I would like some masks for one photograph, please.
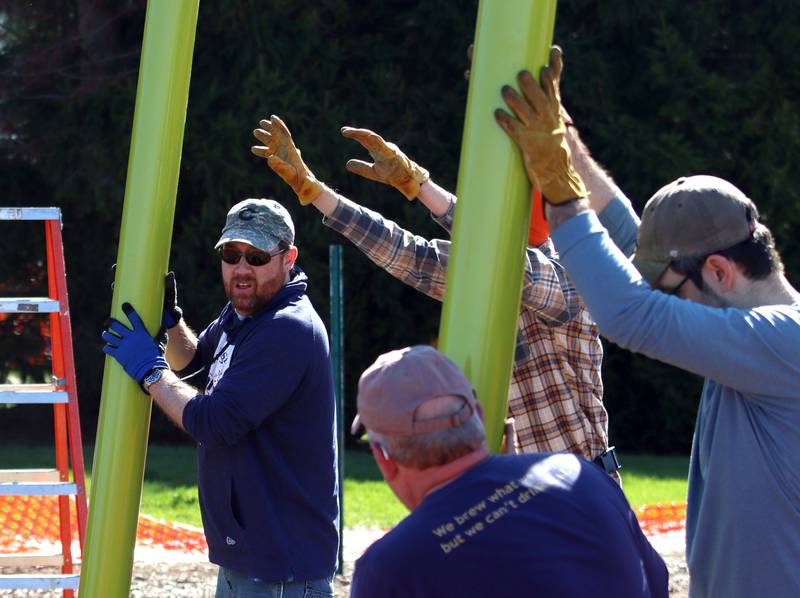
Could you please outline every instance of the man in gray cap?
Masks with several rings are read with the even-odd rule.
[[[540,87],[527,72],[518,78],[523,96],[506,85],[502,93],[515,118],[500,110],[494,114],[499,124],[521,148],[530,180],[536,186],[540,179],[561,181],[559,194],[546,197],[552,236],[563,263],[603,334],[622,346],[705,377],[690,461],[687,519],[687,561],[690,574],[690,596],[800,596],[800,390],[800,295],[787,280],[770,231],[760,222],[754,203],[730,182],[709,175],[683,177],[663,187],[648,202],[642,215],[636,255],[632,264],[615,248],[581,191],[563,135],[553,74],[543,68]]]
[[[131,305],[122,305],[133,329],[113,319],[103,333],[104,351],[115,358],[171,420],[197,440],[200,507],[211,561],[220,565],[216,596],[302,596],[312,589],[320,596],[332,596],[332,579],[337,563],[338,535],[338,492],[333,388],[327,332],[306,295],[307,277],[297,265],[293,222],[284,207],[272,200],[250,198],[232,207],[215,248],[219,249],[223,284],[229,301],[218,318],[197,337],[185,323],[176,302],[174,277],[168,277],[163,324],[170,334],[165,361],[162,348],[150,335]],[[196,377],[195,388],[178,377],[183,374]]]
[[[365,427],[374,457],[388,485],[412,513],[372,545],[356,563],[351,594],[352,598],[407,596],[491,596],[532,595],[546,597],[600,596],[629,597],[667,596],[667,572],[663,562],[646,540],[620,488],[596,466],[571,453],[555,453],[491,456],[485,445],[481,411],[469,382],[454,363],[431,346],[415,346],[385,353],[361,375],[358,388],[358,414],[352,425],[354,433]]]

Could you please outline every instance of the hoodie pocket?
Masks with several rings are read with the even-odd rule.
[[[234,511],[234,500],[233,480],[230,475],[226,475],[215,484],[208,484],[205,493],[204,516],[205,531],[210,551],[218,551],[228,553],[237,553],[246,550],[247,544],[247,534],[236,515]]]

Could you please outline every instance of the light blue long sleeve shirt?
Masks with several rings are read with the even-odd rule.
[[[620,192],[607,205],[603,211],[598,214],[599,220],[608,232],[611,239],[622,251],[626,257],[632,256],[636,250],[638,230],[640,220],[633,208],[629,199]]]
[[[604,336],[626,348],[706,377],[698,413],[690,462],[687,508],[687,562],[690,573],[690,596],[735,598],[800,596],[800,304],[763,306],[747,309],[709,307],[654,291],[612,242],[594,212],[588,211],[569,219],[551,234],[563,263]]]

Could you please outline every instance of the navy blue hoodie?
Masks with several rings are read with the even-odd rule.
[[[240,573],[267,581],[315,580],[332,576],[337,564],[338,534],[338,495],[334,395],[327,334],[322,322],[306,295],[307,276],[295,266],[290,281],[252,318],[239,319],[230,303],[199,337],[198,352],[184,372],[207,366],[205,390],[186,405],[183,416],[184,429],[198,442],[199,499],[210,561]]]

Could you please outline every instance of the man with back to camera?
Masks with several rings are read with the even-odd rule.
[[[338,545],[338,494],[333,385],[326,329],[306,295],[307,276],[295,263],[299,251],[294,245],[294,226],[287,210],[273,200],[247,199],[232,207],[215,248],[219,249],[223,284],[229,301],[218,318],[197,337],[185,323],[175,297],[174,275],[167,278],[162,326],[170,331],[166,363],[161,346],[150,336],[135,310],[127,303],[122,306],[134,330],[112,319],[103,335],[104,349],[149,393],[167,416],[198,442],[199,499],[210,560],[220,566],[216,593],[217,597],[260,596],[332,596]],[[203,373],[203,393],[185,383],[169,367],[181,373]]]
[[[595,325],[557,260],[547,234],[537,227],[537,209],[534,205],[532,232],[528,249],[513,375],[508,398],[509,414],[515,421],[518,448],[524,452],[568,450],[595,462],[616,479],[618,466],[613,450],[608,450],[607,414],[603,405],[601,375],[602,349]],[[302,206],[311,203],[324,215],[323,223],[344,235],[379,266],[408,285],[436,299],[443,300],[450,242],[438,239],[429,241],[402,229],[397,224],[333,191],[317,179],[303,161],[284,122],[274,115],[253,133],[265,145],[253,147],[254,154],[267,159],[269,166],[294,190]],[[433,182],[427,171],[410,160],[395,146],[369,130],[344,127],[341,134],[360,142],[376,160],[373,165],[351,159],[346,168],[356,174],[393,186],[411,200],[419,198],[445,230],[450,231],[457,198]],[[585,151],[581,165],[589,169],[592,200],[602,206],[604,214],[612,215],[616,241],[629,252],[633,247],[631,228],[624,226],[630,210],[628,201]],[[552,54],[553,60],[561,61],[561,52]],[[573,142],[579,143],[577,133],[572,133]]]
[[[705,377],[690,459],[686,538],[691,597],[800,596],[800,395],[800,295],[787,280],[770,231],[759,220],[755,203],[729,181],[706,175],[679,178],[657,191],[645,205],[638,234],[638,249],[632,264],[615,248],[587,202],[563,138],[564,123],[558,112],[558,88],[552,69],[544,67],[540,86],[526,70],[518,78],[522,95],[506,85],[501,92],[514,117],[498,109],[494,117],[520,148],[531,183],[551,180],[547,209],[555,243],[566,267],[604,335],[620,345]]]
[[[379,597],[487,596],[596,597],[667,597],[667,570],[662,560],[646,540],[620,488],[597,467],[569,452],[501,456],[491,455],[485,445],[481,411],[468,380],[454,363],[431,346],[416,346],[384,353],[363,373],[359,381],[354,434],[366,428],[372,453],[389,487],[412,512],[364,553],[354,568],[352,598]]]

